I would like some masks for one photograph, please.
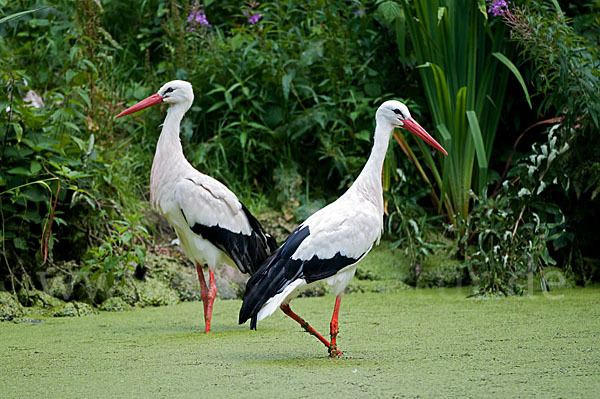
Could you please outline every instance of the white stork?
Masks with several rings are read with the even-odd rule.
[[[116,118],[162,103],[170,104],[157,145],[150,177],[150,194],[152,207],[165,217],[175,230],[183,250],[187,257],[195,263],[200,284],[205,318],[205,332],[209,333],[214,299],[217,292],[213,268],[223,263],[234,264],[244,273],[254,273],[258,267],[277,247],[275,240],[266,233],[258,221],[225,185],[213,178],[197,171],[185,158],[179,136],[181,120],[192,104],[194,97],[192,85],[185,81],[175,80],[165,84],[157,93],[136,104],[117,115]],[[209,265],[209,285],[207,286],[202,269],[203,264]]]
[[[257,322],[272,314],[278,308],[302,325],[304,329],[316,337],[327,346],[331,357],[339,356],[341,352],[337,349],[336,340],[338,332],[338,315],[342,293],[354,275],[358,263],[379,240],[383,230],[384,207],[381,174],[390,136],[395,127],[402,127],[413,133],[438,150],[447,155],[445,150],[411,117],[408,108],[402,103],[393,100],[384,102],[377,110],[373,149],[365,166],[353,185],[337,200],[313,214],[297,228],[275,252],[266,260],[248,282],[239,318],[240,325],[251,318],[251,328],[255,330]],[[336,299],[333,315],[330,325],[331,343],[290,309],[289,302],[303,289],[323,279],[333,288]]]

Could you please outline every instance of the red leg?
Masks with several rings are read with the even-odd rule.
[[[206,332],[210,332],[211,317],[212,319],[213,304],[216,297],[217,291],[214,274],[212,270],[209,270],[209,287],[207,295],[208,297],[208,303],[207,308],[205,313],[206,327]]]
[[[204,311],[206,314],[207,304],[207,299],[208,289],[203,272],[202,267],[198,262],[196,266],[197,273],[200,285],[201,293],[201,298],[203,302],[204,307]]]
[[[314,336],[320,341],[328,348],[331,354],[331,344],[319,333],[303,319],[291,310],[289,304],[283,304],[279,307],[285,314],[300,324],[305,331]],[[341,355],[343,353],[336,349],[335,352],[337,356]]]
[[[330,329],[331,343],[329,349],[330,357],[334,358],[342,353],[337,350],[336,339],[339,331],[338,324],[338,317],[341,299],[341,295],[337,295],[332,318],[330,325]]]
[[[210,317],[206,317],[209,315],[210,290],[207,286],[201,265],[197,263],[196,268],[200,285],[201,293],[201,298],[203,302],[205,323],[205,333],[210,332]],[[212,303],[211,305],[211,314],[212,312]]]

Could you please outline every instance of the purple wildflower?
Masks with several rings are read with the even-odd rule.
[[[186,28],[187,31],[195,31],[199,27],[203,26],[208,27],[212,26],[207,19],[206,15],[204,10],[202,9],[203,5],[198,3],[196,0],[193,5],[190,14],[188,15],[187,22],[191,25]]]
[[[257,14],[251,15],[252,16],[248,19],[248,23],[251,25],[253,25],[258,22],[261,18],[261,12],[259,11],[258,10]]]
[[[488,0],[488,13],[491,14],[496,17],[498,16],[502,16],[508,13],[509,13],[508,6],[509,3],[510,5],[510,1],[504,0]]]
[[[189,23],[193,20],[192,24],[197,25],[205,26],[207,27],[211,27],[211,25],[208,21],[205,12],[201,9],[197,11],[196,12],[192,11],[188,18]]]
[[[360,17],[364,16],[366,11],[365,10],[365,9],[360,8],[354,12],[354,15]]]
[[[253,25],[257,23],[262,17],[260,10],[255,13],[255,9],[261,4],[258,1],[252,0],[247,2],[246,3],[244,7],[243,16],[248,18],[247,21],[250,25]]]

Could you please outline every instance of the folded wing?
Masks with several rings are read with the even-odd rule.
[[[192,231],[210,242],[230,257],[242,272],[253,274],[261,263],[276,249],[276,241],[266,232],[258,221],[227,187],[215,179],[204,175],[184,178],[175,185],[175,198],[188,225]]]

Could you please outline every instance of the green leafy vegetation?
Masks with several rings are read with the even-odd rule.
[[[468,219],[470,206],[469,190],[473,189],[479,196],[485,196],[488,183],[488,166],[505,95],[509,70],[522,81],[521,75],[511,62],[502,52],[506,50],[506,29],[501,25],[489,23],[485,7],[481,7],[482,2],[466,1],[416,1],[411,3],[402,1],[403,9],[399,12],[398,37],[405,38],[407,29],[412,44],[437,135],[450,154],[446,157],[438,155],[437,160],[418,142],[426,164],[431,171],[438,193],[435,204],[439,209],[443,207],[450,220],[457,226]],[[406,53],[400,56],[406,61]]]
[[[119,235],[121,240],[128,240],[130,229],[118,229],[119,219],[127,219],[126,213],[136,213],[135,207],[125,203],[128,197],[137,193],[130,190],[135,187],[119,169],[125,162],[128,168],[135,167],[126,156],[117,161],[106,157],[114,146],[108,141],[114,107],[107,99],[112,97],[112,81],[105,78],[111,68],[110,48],[104,45],[99,18],[100,9],[95,2],[82,2],[74,9],[75,20],[63,13],[70,2],[65,2],[57,7],[31,8],[31,12],[10,14],[0,26],[2,37],[0,44],[2,71],[0,78],[4,89],[0,94],[0,105],[5,123],[2,133],[0,188],[2,219],[2,258],[0,274],[8,289],[29,291],[40,287],[39,274],[55,262],[78,260],[99,253],[94,249],[114,245],[114,234]],[[3,9],[12,9],[4,3]]]
[[[423,153],[424,162],[431,172],[429,177],[403,137],[396,140],[418,169],[422,178],[431,188],[436,181],[441,195],[429,194],[438,209],[446,191],[450,192],[444,207],[456,233],[461,256],[478,293],[519,293],[522,278],[536,269],[540,274],[540,286],[548,287],[541,268],[559,261],[565,269],[574,271],[579,282],[588,284],[598,276],[598,262],[588,241],[591,225],[585,221],[597,219],[598,170],[593,155],[599,150],[597,133],[599,61],[596,49],[599,37],[594,29],[571,21],[555,2],[529,2],[531,7],[499,1],[479,1],[454,8],[443,2],[403,2],[403,10],[394,9],[400,54],[409,53],[404,44],[408,32],[413,40],[411,44],[421,73],[430,110],[441,138],[452,136],[453,150],[441,166],[432,159],[429,150]],[[524,108],[533,104],[527,91],[532,92],[540,114],[548,116],[527,127],[517,138],[501,176],[489,168],[492,153],[503,154],[493,147],[496,127],[504,114],[522,115]],[[412,213],[416,216],[404,218],[403,225],[413,227],[398,230],[402,241],[422,244],[405,246],[415,264],[422,263],[422,254],[442,243],[428,235],[430,242],[425,243],[423,236],[425,215]],[[501,107],[509,71],[517,78],[519,90],[526,90],[521,109]],[[526,151],[517,152],[518,144],[530,130],[549,125],[546,135]],[[510,38],[521,50],[520,69],[502,53],[515,54],[503,23],[510,29]],[[577,12],[576,21],[593,19],[595,14],[588,14],[571,6]],[[461,101],[460,89],[468,91],[471,86],[479,87]],[[499,8],[498,17],[491,15],[492,6]],[[532,84],[526,86],[523,76],[528,76]],[[488,190],[488,185],[495,181],[495,190]],[[478,183],[471,184],[472,176],[478,176]],[[589,11],[598,5],[588,4]],[[579,34],[574,25],[582,30]]]
[[[534,93],[540,97],[539,110],[549,116],[557,116],[553,127],[547,129],[547,139],[533,145],[530,153],[521,155],[524,159],[508,174],[512,181],[522,186],[524,191],[519,190],[536,209],[538,220],[551,226],[559,221],[564,232],[560,237],[552,234],[546,236],[546,240],[552,241],[556,256],[566,269],[572,270],[580,283],[587,284],[600,277],[600,265],[596,246],[594,221],[600,217],[600,165],[597,155],[600,150],[600,137],[598,133],[600,116],[600,58],[597,53],[600,40],[597,27],[599,19],[598,11],[600,6],[598,2],[577,2],[566,5],[562,10],[557,2],[544,1],[539,4],[515,8],[503,17],[503,22],[510,27],[512,36],[518,42],[522,57],[530,64]],[[524,218],[535,215],[531,213]]]
[[[459,7],[444,1],[264,2],[147,0],[143,2],[57,0],[41,7],[36,1],[0,1],[0,206],[1,232],[0,289],[17,292],[22,303],[33,304],[44,279],[62,273],[72,284],[67,298],[100,306],[125,284],[136,286],[148,270],[148,257],[161,252],[174,235],[148,207],[148,175],[163,116],[157,109],[115,122],[114,117],[122,108],[151,94],[165,82],[177,78],[191,81],[197,98],[183,122],[181,138],[186,156],[194,166],[226,183],[281,239],[296,225],[346,189],[359,172],[371,148],[375,109],[383,101],[394,97],[406,102],[415,118],[438,137],[451,154],[443,158],[396,131],[383,170],[387,236],[410,269],[397,280],[420,286],[474,283],[478,293],[522,293],[522,279],[535,272],[544,288],[543,266],[555,265],[571,274],[580,285],[598,281],[600,270],[592,220],[597,220],[599,206],[598,127],[598,55],[597,2],[578,1],[561,10],[552,2],[515,4],[509,16],[493,17],[487,13],[485,1],[461,2]],[[554,126],[541,136],[533,137],[542,122]]]

